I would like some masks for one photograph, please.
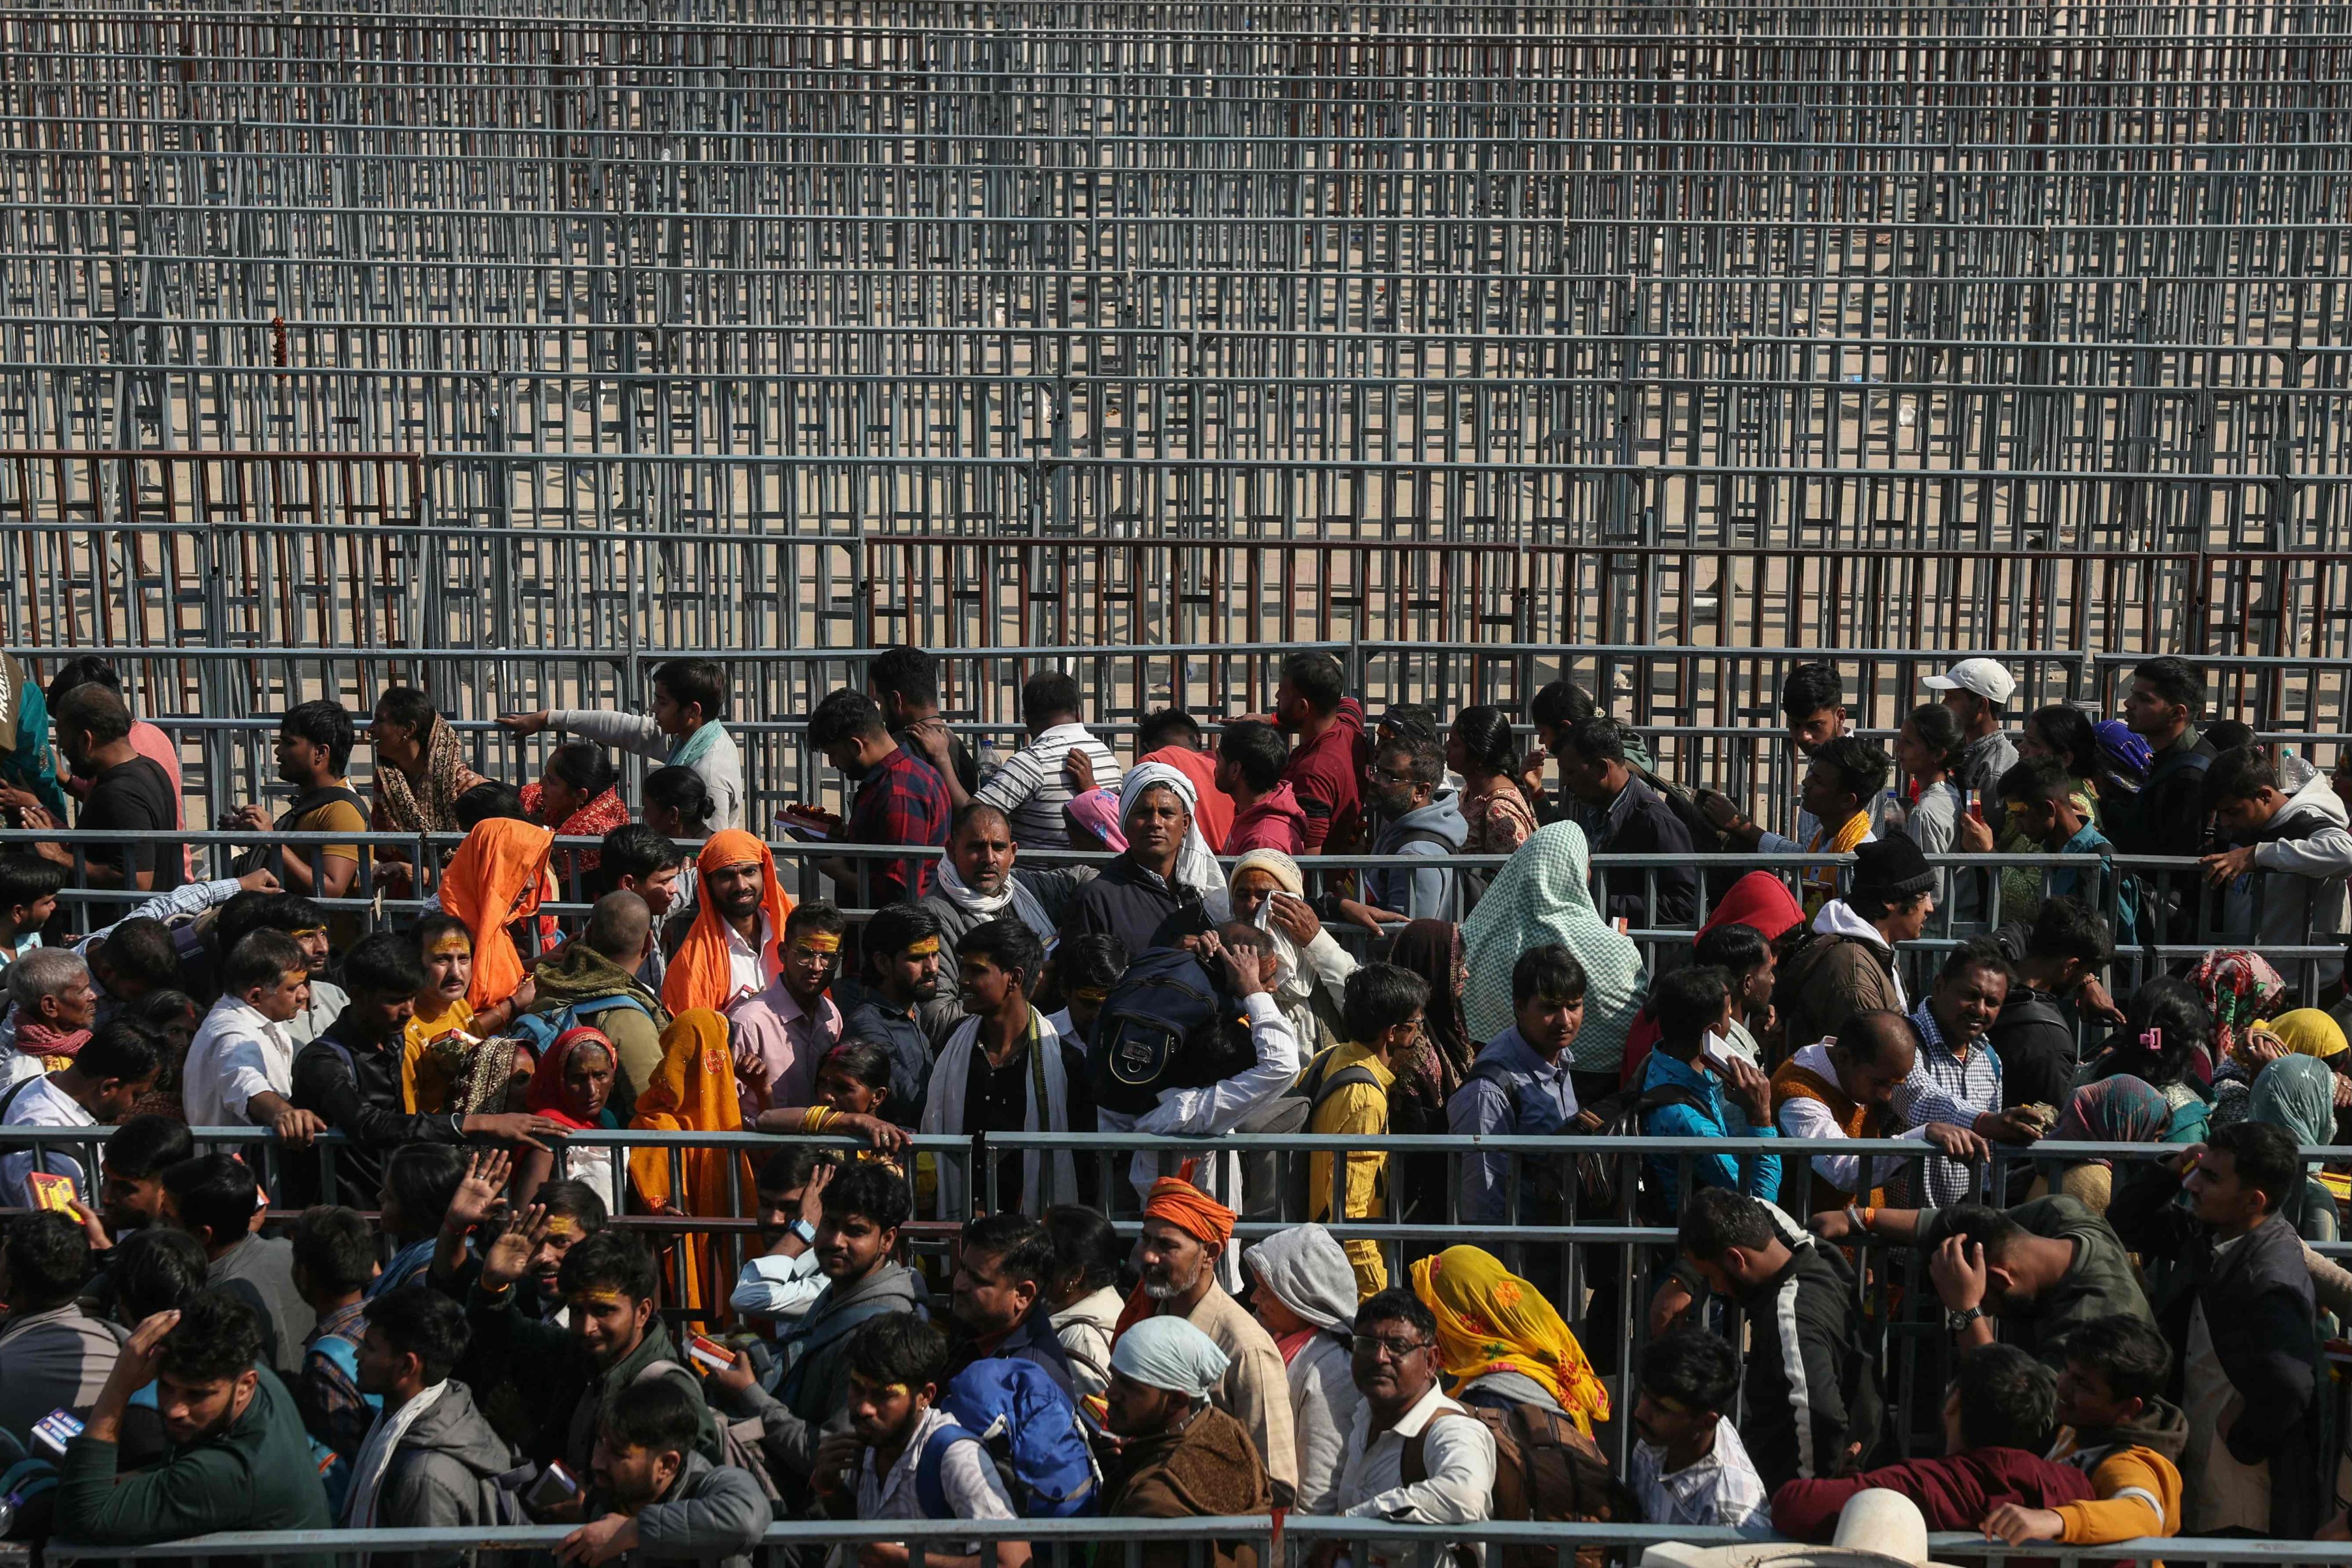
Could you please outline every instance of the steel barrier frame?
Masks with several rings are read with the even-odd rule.
[[[1463,1527],[1381,1523],[1375,1531],[1356,1520],[1291,1514],[1171,1520],[1104,1519],[857,1522],[787,1521],[772,1525],[754,1560],[768,1568],[798,1551],[877,1542],[907,1546],[918,1568],[931,1556],[958,1554],[966,1541],[1024,1540],[1042,1565],[1074,1568],[1091,1560],[1108,1568],[1140,1568],[1146,1548],[1186,1548],[1188,1568],[1212,1568],[1213,1542],[1236,1541],[1254,1543],[1265,1568],[1304,1568],[1316,1548],[1328,1543],[1360,1545],[1370,1537],[1409,1548],[1392,1561],[1396,1568],[1444,1568],[1454,1542],[1475,1543],[1488,1552],[1549,1552],[1555,1568],[1573,1568],[1580,1550],[1597,1549],[1632,1568],[1645,1546],[1675,1544],[1725,1547],[1764,1544],[1727,1529],[1632,1524],[1543,1524],[1488,1521]],[[434,1529],[220,1533],[133,1547],[49,1542],[47,1554],[59,1562],[191,1562],[320,1553],[551,1551],[572,1531],[568,1525],[470,1530]],[[2182,1538],[2142,1539],[2094,1547],[2043,1542],[2018,1548],[1966,1533],[1936,1533],[1927,1545],[1936,1560],[2046,1561],[2070,1568],[2108,1561],[2153,1568],[2160,1564],[2273,1563],[2337,1567],[2352,1563],[2352,1548],[2336,1542]]]

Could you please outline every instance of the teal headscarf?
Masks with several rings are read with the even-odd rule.
[[[1577,957],[1588,974],[1583,1027],[1569,1050],[1574,1070],[1619,1072],[1627,1037],[1646,993],[1646,974],[1639,949],[1599,915],[1591,896],[1589,848],[1581,827],[1568,821],[1543,826],[1515,851],[1461,928],[1468,973],[1463,997],[1464,1020],[1470,1040],[1491,1042],[1514,1024],[1510,973],[1521,954],[1547,943],[1562,943]]]
[[[2300,1145],[2326,1145],[2334,1142],[2335,1115],[2333,1094],[2336,1074],[2324,1059],[2306,1056],[2288,1056],[2271,1062],[2255,1079],[2249,1100],[2248,1120],[2279,1126],[2289,1131]]]

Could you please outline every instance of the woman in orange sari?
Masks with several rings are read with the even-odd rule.
[[[743,1131],[727,1021],[712,1009],[695,1009],[680,1014],[662,1035],[663,1059],[651,1082],[637,1097],[631,1131],[735,1132]],[[713,1218],[738,1216],[755,1191],[749,1157],[728,1148],[635,1148],[628,1156],[631,1180],[642,1202],[654,1213]],[[724,1318],[727,1293],[733,1276],[724,1235],[681,1237],[669,1251],[675,1300]]]

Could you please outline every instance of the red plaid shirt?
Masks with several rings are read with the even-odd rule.
[[[856,844],[945,846],[953,808],[941,775],[902,748],[894,749],[863,781],[846,821],[845,841]],[[875,905],[919,900],[929,891],[936,878],[936,861],[911,859],[866,862],[867,888]]]

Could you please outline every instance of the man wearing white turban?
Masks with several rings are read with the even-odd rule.
[[[1175,945],[1226,919],[1231,907],[1223,877],[1192,816],[1196,797],[1192,782],[1176,768],[1146,762],[1127,772],[1119,792],[1121,823],[1129,847],[1074,897],[1063,934],[1099,933],[1117,937],[1131,955]]]
[[[1130,1518],[1203,1518],[1264,1515],[1271,1510],[1273,1499],[1265,1468],[1246,1428],[1211,1403],[1211,1394],[1225,1374],[1230,1358],[1208,1335],[1181,1316],[1155,1316],[1134,1322],[1119,1336],[1112,1352],[1105,1425],[1122,1443],[1118,1469],[1107,1489],[1106,1515]],[[1173,1541],[1143,1547],[1143,1568],[1183,1568],[1190,1561],[1190,1542]],[[1256,1550],[1244,1541],[1213,1542],[1216,1568],[1257,1568]]]

